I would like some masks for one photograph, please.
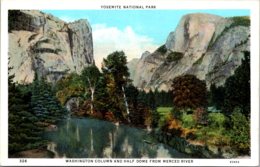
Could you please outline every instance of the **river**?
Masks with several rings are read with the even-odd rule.
[[[170,147],[161,143],[159,143],[150,135],[148,131],[142,129],[130,127],[126,125],[116,125],[110,122],[95,119],[85,118],[70,118],[58,124],[58,130],[51,132],[46,132],[45,137],[49,142],[48,146],[48,150],[52,151],[55,155],[55,158],[187,158],[188,156],[182,153],[181,153]]]

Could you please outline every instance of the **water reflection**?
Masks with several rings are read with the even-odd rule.
[[[156,158],[154,157],[167,158],[169,157],[184,158],[188,156],[178,152],[174,149],[160,143],[158,143],[151,137],[147,131],[122,125],[117,126],[109,122],[86,118],[82,119],[72,118],[65,121],[59,125],[58,131],[52,132],[48,132],[45,138],[51,141],[48,146],[48,149],[54,153],[56,158],[125,158]]]

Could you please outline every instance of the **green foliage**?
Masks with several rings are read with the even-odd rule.
[[[148,93],[144,91],[139,91],[138,100],[143,103],[150,107],[151,109],[155,110],[155,108],[160,107],[171,107],[172,105],[172,95],[171,91],[165,92],[167,91],[158,91],[157,89],[153,92],[154,91],[149,91]]]
[[[63,78],[57,82],[54,89],[55,89],[57,99],[59,100],[62,105],[66,105],[64,104],[72,97],[84,97],[85,93],[85,89],[84,84],[81,77],[77,74],[76,73],[72,73],[67,76]]]
[[[171,62],[180,60],[183,56],[183,53],[179,52],[171,52],[166,58],[167,62]]]
[[[173,103],[175,107],[180,108],[193,108],[202,107],[206,105],[207,103],[207,92],[206,85],[205,81],[202,81],[196,78],[196,76],[190,75],[183,75],[185,76],[180,76],[175,78],[173,81],[172,85],[173,99]]]
[[[239,153],[245,154],[249,154],[250,148],[250,123],[248,119],[242,113],[240,108],[235,108],[231,116],[231,120],[232,128],[230,131],[231,141],[232,143]]]
[[[169,116],[169,115],[173,115],[171,114],[172,110],[172,107],[159,107],[157,108],[157,112],[159,115],[159,124],[158,124],[160,128],[163,124],[164,124],[166,120]]]
[[[224,114],[220,113],[209,113],[208,115],[208,119],[209,125],[210,127],[215,129],[216,128],[224,128],[227,120],[227,118]]]
[[[242,64],[236,69],[234,75],[228,78],[225,83],[225,102],[224,107],[226,112],[229,114],[236,108],[234,107],[238,107],[242,109],[242,113],[246,115],[247,116],[249,116],[250,112],[250,52],[245,52],[245,56],[243,60],[242,59]]]
[[[13,83],[13,76],[8,76],[8,90],[9,92],[8,101],[8,150],[10,155],[16,152],[39,147],[43,146],[44,142],[41,137],[43,129],[37,126],[38,119],[33,113],[30,108],[30,102],[31,94],[28,90],[26,86],[22,90],[21,86],[18,86]]]
[[[139,93],[140,93],[137,88],[130,84],[126,87],[126,91],[125,91],[128,103],[130,107],[130,117],[131,123],[133,123],[135,125],[144,126],[142,125],[150,126],[154,127],[157,126],[159,117],[158,118],[158,113],[155,111],[150,107],[138,99]]]
[[[43,79],[35,79],[32,84],[31,90],[32,89],[31,105],[33,113],[38,117],[41,122],[55,123],[55,122],[64,118],[66,114],[66,109],[62,107],[56,98],[53,91],[51,90],[51,86]]]
[[[101,74],[96,86],[94,102],[95,109],[100,112],[104,115],[105,115],[105,113],[109,111],[110,107],[110,105],[109,100],[110,102],[107,86],[106,88],[107,84],[106,86],[107,83],[105,77]]]
[[[137,106],[131,109],[130,116],[131,124],[143,126],[143,125],[150,126],[152,123],[151,110],[147,107],[144,105],[140,103]],[[132,107],[131,105],[130,108]]]
[[[112,74],[112,78],[113,77],[116,84],[116,87],[120,89],[121,91],[121,87],[126,85],[130,80],[129,79],[130,74],[129,74],[127,66],[127,59],[124,52],[122,51],[119,52],[117,51],[109,55],[108,55],[106,59],[103,59],[102,70],[104,74]]]
[[[172,111],[172,107],[159,107],[158,106],[157,111],[160,115],[165,115],[171,112]]]
[[[129,86],[128,84],[125,90],[125,92],[127,99],[128,103],[130,104],[130,103],[134,106],[135,106],[139,103],[138,98],[139,93],[138,89],[131,84]]]
[[[167,92],[163,90],[159,91],[156,89],[154,92],[154,94],[156,106],[165,107],[172,107],[172,93],[171,91],[167,91]]]
[[[127,118],[126,113],[127,109],[125,105],[126,102],[124,97],[125,91],[124,93],[124,88],[127,84],[131,82],[129,78],[129,74],[127,66],[127,60],[125,55],[123,51],[120,52],[116,51],[109,55],[108,55],[106,59],[103,59],[102,69],[106,83],[106,87],[108,95],[109,100],[108,102],[110,107],[110,111],[112,111],[117,118],[121,120],[126,120]]]
[[[90,100],[91,104],[90,103],[91,108],[91,112],[89,113],[93,114],[94,106],[94,96],[97,83],[100,78],[101,74],[99,70],[95,65],[90,65],[92,66],[85,67],[81,73],[81,77],[85,86],[85,88],[91,96]]]
[[[87,87],[95,87],[97,82],[98,82],[99,79],[101,74],[100,73],[99,69],[94,65],[90,65],[92,66],[85,67],[82,71],[81,73],[81,77],[83,81],[83,82],[86,86]]]
[[[206,126],[205,126],[198,129],[197,130],[195,134],[196,138],[196,140],[201,141],[205,144],[207,145],[220,146],[218,147],[229,146],[230,144],[230,137],[226,134],[225,133],[226,130],[223,128],[214,128]]]
[[[190,129],[195,127],[196,123],[194,119],[193,120],[193,115],[191,114],[183,113],[181,117],[182,125],[184,128],[190,128]]]
[[[212,84],[210,87],[210,92],[209,103],[211,106],[215,106],[218,109],[222,109],[224,105],[225,95],[225,88],[222,86],[216,87],[215,84]]]
[[[205,55],[205,53],[203,53],[201,57],[195,62],[194,61],[193,65],[200,65],[202,62]]]
[[[162,54],[165,54],[167,51],[167,49],[165,45],[163,45],[159,47],[156,51]]]
[[[230,27],[240,26],[244,26],[249,27],[250,25],[250,18],[247,16],[237,16],[235,17],[231,17],[232,22],[233,21]]]
[[[159,113],[155,110],[152,110],[151,113],[152,120],[151,127],[154,128],[158,127],[159,125],[160,117]]]

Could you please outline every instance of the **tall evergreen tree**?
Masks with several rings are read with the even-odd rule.
[[[37,125],[38,120],[35,116],[30,109],[30,96],[31,96],[29,92],[25,93],[22,93],[22,92],[13,82],[14,75],[10,75],[8,78],[8,89],[9,93],[8,100],[8,138],[9,156],[16,152],[30,149],[37,148],[43,145],[43,142],[41,136],[43,129],[39,128]]]
[[[222,86],[216,87],[215,83],[214,85],[213,83],[210,87],[210,93],[209,97],[210,95],[209,99],[210,103],[209,101],[210,105],[216,106],[215,107],[218,109],[222,109],[224,105],[225,97],[225,88]]]
[[[104,75],[101,74],[96,86],[95,97],[95,98],[94,102],[96,110],[101,112],[103,115],[104,116],[109,109],[110,108],[109,101],[110,101],[106,83],[106,79],[105,79]]]
[[[225,110],[228,114],[232,113],[235,108],[238,107],[242,109],[242,113],[249,117],[250,113],[250,52],[245,52],[244,55],[244,59],[242,60],[242,64],[236,69],[234,75],[230,77],[226,80],[225,87]]]
[[[63,119],[66,114],[66,109],[62,107],[56,98],[54,94],[54,92],[52,92],[51,87],[44,79],[35,79],[32,84],[32,89],[31,106],[33,111],[38,118],[43,122],[54,123],[57,121]]]

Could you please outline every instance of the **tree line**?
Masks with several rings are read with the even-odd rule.
[[[172,82],[172,86],[171,90],[167,92],[158,90],[146,92],[135,87],[132,83],[127,66],[127,58],[123,51],[117,51],[108,55],[103,61],[101,71],[94,65],[87,66],[82,70],[81,74],[72,73],[65,76],[54,85],[47,83],[45,78],[39,78],[36,71],[34,81],[30,84],[24,85],[18,84],[13,82],[14,75],[10,75],[8,79],[9,99],[9,154],[19,151],[33,148],[47,146],[42,137],[44,130],[49,126],[64,118],[68,113],[65,108],[66,104],[70,99],[75,98],[76,100],[71,107],[71,112],[79,116],[86,116],[143,127],[149,126],[157,129],[160,117],[157,111],[157,107],[173,107],[171,118],[171,122],[166,122],[164,129],[168,129],[181,120],[182,115],[188,113],[192,113],[196,122],[203,126],[207,126],[208,122],[207,114],[208,116],[207,106],[213,106],[231,120],[225,125],[227,129],[232,129],[233,142],[239,145],[240,150],[248,150],[249,137],[250,101],[250,53],[246,52],[241,64],[235,71],[234,75],[228,78],[223,86],[216,87],[213,83],[210,88],[210,91],[207,90],[205,81],[201,81],[195,76],[191,75],[187,75],[176,77]],[[244,129],[239,124],[246,125]]]

